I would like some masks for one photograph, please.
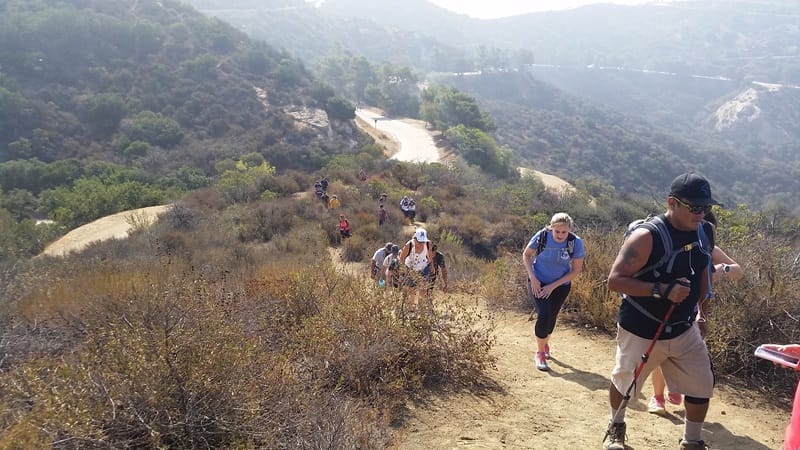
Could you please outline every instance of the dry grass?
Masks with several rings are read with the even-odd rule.
[[[516,308],[528,313],[521,249],[554,211],[569,210],[579,223],[587,251],[584,271],[574,282],[564,316],[604,330],[613,330],[620,297],[606,289],[605,278],[622,240],[622,225],[632,217],[607,217],[579,195],[556,198],[529,180],[499,185],[462,166],[447,170],[435,165],[390,168],[356,187],[331,177],[355,234],[342,243],[336,228],[338,212],[328,210],[313,199],[277,199],[232,206],[211,189],[188,196],[152,228],[140,227],[128,239],[92,245],[80,255],[25,261],[0,274],[4,288],[0,294],[0,448],[95,448],[142,447],[199,448],[385,448],[391,445],[391,422],[402,417],[403,406],[431,386],[478,388],[492,384],[485,376],[491,364],[492,322],[480,318],[474,306],[484,300],[493,308]],[[788,234],[756,232],[766,226],[745,212],[724,219],[736,233],[719,242],[749,273],[739,284],[718,284],[709,343],[718,375],[788,392],[795,380],[751,356],[755,345],[765,342],[796,342],[800,334],[797,295],[800,279],[790,265]],[[424,200],[428,231],[446,254],[450,289],[461,301],[443,297],[431,315],[405,312],[402,292],[378,289],[332,264],[328,249],[333,245],[346,262],[365,262],[384,241],[403,242],[407,239],[399,219],[379,228],[374,217],[379,192],[389,192],[391,209],[410,188],[405,183],[427,180],[413,195]],[[614,205],[617,214],[635,214],[636,206],[599,200]]]

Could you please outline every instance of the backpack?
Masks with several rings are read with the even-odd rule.
[[[429,260],[429,265],[432,265],[433,261],[433,258],[434,254],[432,250],[432,246],[431,241],[426,241],[425,244],[426,247]],[[403,246],[408,248],[408,250],[407,257],[411,255],[413,251],[413,242],[414,241],[410,240]]]
[[[538,241],[536,255],[539,255],[544,249],[546,245],[547,237],[547,226],[539,231],[540,235]],[[576,236],[570,231],[567,238],[567,249],[570,259],[572,259],[574,254],[574,244]]]
[[[706,294],[706,300],[713,295],[711,275],[713,271],[713,265],[711,258],[713,247],[703,227],[703,222],[700,223],[697,230],[698,238],[697,240],[679,248],[675,249],[670,235],[666,225],[661,216],[654,216],[650,215],[643,219],[639,219],[632,222],[628,225],[623,237],[623,242],[627,239],[634,230],[640,228],[645,228],[654,232],[661,240],[664,249],[664,253],[660,259],[652,264],[641,269],[632,276],[638,278],[645,273],[652,272],[657,280],[663,273],[671,273],[676,257],[683,252],[688,252],[695,248],[699,247],[703,253],[709,256],[708,268],[707,272],[708,280],[708,290]]]

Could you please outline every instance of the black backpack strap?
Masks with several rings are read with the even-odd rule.
[[[659,278],[660,274],[656,269],[662,266],[674,258],[673,253],[672,240],[666,225],[663,221],[660,216],[655,216],[648,220],[637,225],[634,229],[639,228],[646,228],[657,235],[661,239],[663,250],[663,254],[658,261],[641,269],[632,276],[636,278],[647,272],[653,271],[656,278]]]
[[[668,333],[672,332],[671,328],[675,326],[691,326],[694,318],[690,317],[685,320],[681,320],[673,322],[666,322],[670,318],[661,319],[657,318],[631,297],[623,294],[623,301],[626,301],[645,317],[649,319],[658,323],[664,322],[666,325],[664,330]]]
[[[575,240],[576,236],[571,232],[568,233],[567,242],[567,249],[569,257],[572,259],[574,254]]]
[[[536,255],[539,255],[544,249],[546,245],[547,237],[547,228],[545,227],[539,231],[539,236],[537,246],[537,250]]]

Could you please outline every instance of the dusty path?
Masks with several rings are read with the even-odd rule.
[[[133,227],[133,223],[145,224],[154,222],[160,214],[166,211],[169,205],[160,205],[121,212],[101,218],[77,228],[71,231],[46,247],[42,254],[50,256],[64,256],[74,251],[80,251],[92,242],[102,241],[112,239],[125,239],[128,235],[128,231]]]
[[[489,375],[503,388],[503,392],[490,392],[479,395],[461,393],[434,397],[424,406],[412,407],[408,420],[396,433],[396,448],[401,450],[470,448],[477,449],[600,449],[608,417],[607,386],[613,359],[614,343],[611,337],[562,324],[558,325],[552,341],[553,357],[550,373],[535,370],[532,357],[533,333],[527,314],[515,312],[501,312],[493,315],[497,345],[492,350],[497,357],[497,366]],[[713,399],[703,436],[714,449],[765,450],[780,448],[784,428],[790,413],[763,406],[755,406],[737,394],[729,394],[722,386]],[[671,414],[667,419],[647,414],[641,401],[628,408],[628,432],[630,449],[675,449],[682,432],[682,407],[667,406]],[[56,255],[80,249],[92,241],[126,237],[132,211],[127,211],[103,218],[72,231],[46,249],[44,253]],[[347,263],[348,273],[366,275],[366,265],[362,263]],[[138,210],[153,218],[168,206],[159,206]],[[330,251],[334,261],[342,261],[338,251]],[[564,186],[557,180],[552,180],[555,189]],[[411,225],[403,231],[410,236],[414,229]]]
[[[607,389],[614,358],[614,343],[611,337],[563,324],[558,325],[552,341],[551,372],[536,371],[533,361],[533,331],[527,315],[516,312],[498,313],[495,318],[497,343],[493,351],[498,358],[497,367],[490,375],[504,388],[504,393],[488,393],[483,396],[464,394],[433,398],[428,406],[412,410],[410,419],[401,432],[398,449],[445,449],[462,448],[489,449],[600,449],[608,420]],[[764,450],[780,448],[783,432],[789,413],[771,408],[760,407],[751,410],[749,404],[736,395],[725,392],[723,388],[716,391],[704,430],[704,438],[715,449]],[[683,407],[668,405],[669,417],[663,418],[647,413],[644,398],[627,409],[629,449],[676,449],[683,430]],[[648,381],[644,393],[651,392]]]
[[[380,110],[371,108],[361,108],[355,112],[362,121],[358,125],[366,131],[381,131],[387,133],[399,143],[399,150],[390,158],[410,162],[438,162],[441,157],[439,150],[436,146],[433,137],[433,132],[426,129],[424,121],[405,118],[401,119],[394,119],[386,118]]]

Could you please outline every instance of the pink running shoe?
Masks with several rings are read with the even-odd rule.
[[[652,396],[648,404],[648,413],[655,414],[661,416],[666,416],[667,414],[665,407],[664,397],[659,398],[655,396]]]
[[[546,357],[544,352],[536,352],[535,356],[535,360],[536,368],[541,371],[549,371],[549,368],[547,364]]]
[[[678,393],[675,393],[669,392],[667,396],[668,402],[674,405],[680,405],[682,402],[682,395]]]

